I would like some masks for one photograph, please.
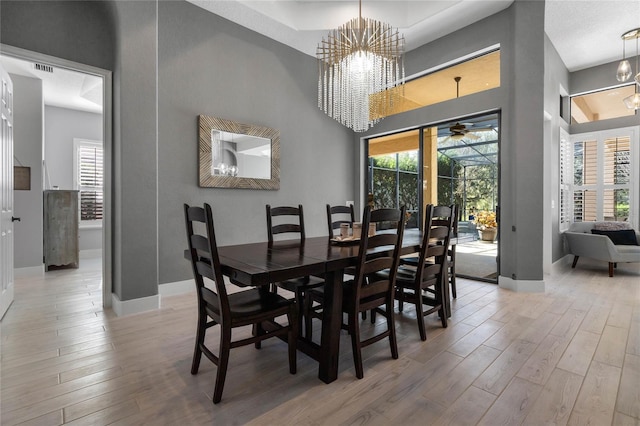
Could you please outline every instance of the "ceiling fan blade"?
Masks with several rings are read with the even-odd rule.
[[[471,128],[467,129],[467,131],[472,132],[482,132],[493,131],[496,129],[492,127],[480,127],[478,128]]]
[[[480,139],[480,137],[476,135],[471,132],[466,132],[465,137],[466,137],[470,139],[475,140]]]

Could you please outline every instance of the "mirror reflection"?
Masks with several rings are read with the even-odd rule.
[[[218,176],[227,176],[262,179],[269,179],[271,176],[271,140],[263,137],[249,135],[229,132],[212,129],[211,134],[212,156],[211,175]]]

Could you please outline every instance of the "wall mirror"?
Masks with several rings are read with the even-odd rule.
[[[251,125],[214,117],[199,115],[199,187],[243,188],[248,189],[265,189],[272,190],[279,189],[280,159],[280,132],[268,127]]]

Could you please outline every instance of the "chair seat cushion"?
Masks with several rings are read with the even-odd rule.
[[[280,295],[270,292],[260,292],[258,289],[254,288],[249,290],[239,292],[228,295],[229,304],[232,317],[248,317],[259,314],[264,312],[276,310],[281,308],[286,309],[292,302]],[[207,309],[218,315],[220,314],[219,309],[218,299],[214,292],[206,288],[203,288],[203,297],[207,304]]]
[[[592,234],[605,235],[610,238],[614,245],[638,245],[638,243],[634,229],[618,230],[599,230],[595,228],[591,230]]]

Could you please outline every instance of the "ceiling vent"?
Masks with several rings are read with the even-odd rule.
[[[52,66],[38,63],[34,63],[34,68],[35,70],[44,72],[53,73],[53,68]]]

